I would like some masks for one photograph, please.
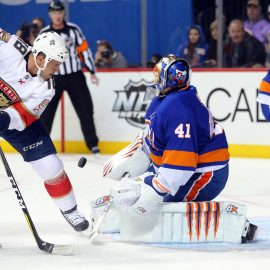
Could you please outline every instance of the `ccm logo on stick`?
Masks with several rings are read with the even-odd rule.
[[[43,140],[39,141],[41,142],[37,142],[28,146],[24,147],[23,150],[24,151],[26,152],[27,151],[37,147],[43,144]]]

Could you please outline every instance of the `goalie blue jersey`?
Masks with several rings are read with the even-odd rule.
[[[229,154],[227,140],[223,128],[214,121],[210,112],[198,97],[196,87],[190,86],[185,90],[172,90],[165,96],[157,97],[153,99],[146,113],[146,123],[148,126],[148,131],[145,139],[150,151],[150,156],[155,168],[157,175],[155,180],[156,184],[155,188],[160,192],[175,194],[179,188],[185,184],[195,172],[198,173],[218,170],[226,166],[229,160]]]
[[[265,104],[270,106],[270,71],[268,71],[268,72],[261,82],[259,87],[259,91],[258,95],[257,100],[259,103]]]

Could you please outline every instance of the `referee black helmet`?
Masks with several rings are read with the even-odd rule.
[[[64,4],[60,1],[51,1],[48,8],[48,11],[53,11],[57,10],[55,11],[60,11],[65,10],[65,8]]]

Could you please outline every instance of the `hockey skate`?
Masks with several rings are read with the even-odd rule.
[[[258,226],[255,225],[251,223],[247,220],[246,221],[246,222],[243,235],[242,238],[242,243],[245,243],[249,241],[255,241],[257,237],[258,231]]]
[[[62,212],[61,212],[64,217],[72,227],[74,230],[79,232],[87,230],[89,226],[89,223],[87,219],[77,210],[77,206],[68,211]]]
[[[95,146],[91,148],[91,151],[93,155],[99,155],[100,154],[100,150],[99,150],[98,146]]]

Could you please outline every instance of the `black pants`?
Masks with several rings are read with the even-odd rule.
[[[59,101],[64,90],[66,90],[70,98],[76,112],[79,118],[84,138],[88,148],[90,149],[98,144],[98,139],[95,128],[93,116],[93,105],[90,93],[86,83],[85,75],[80,71],[79,72],[73,73],[69,75],[59,75],[55,76],[55,95],[43,113],[40,119],[50,134],[53,121]]]

